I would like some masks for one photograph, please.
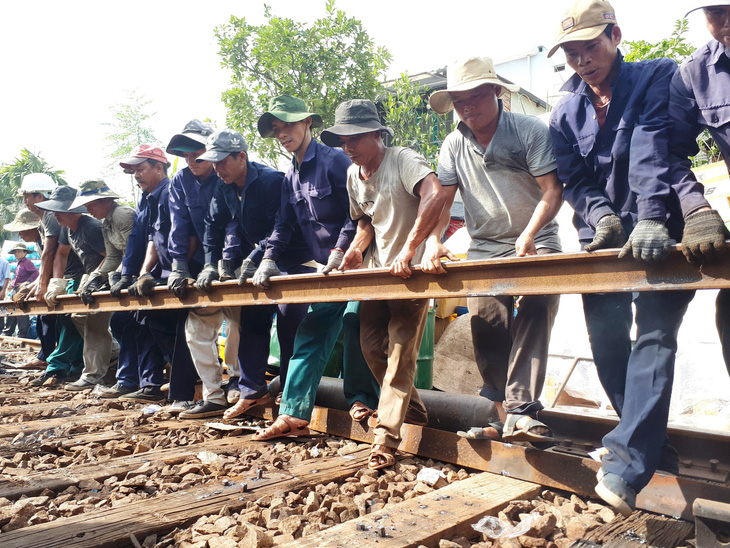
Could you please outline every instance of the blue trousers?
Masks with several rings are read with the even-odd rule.
[[[280,348],[280,374],[282,383],[285,381],[289,363],[294,347],[294,340],[299,324],[307,312],[308,304],[284,304],[282,305],[267,305],[245,306],[241,307],[241,330],[238,354],[240,366],[239,386],[242,399],[250,399],[259,398],[266,394],[268,389],[265,379],[265,374],[269,355],[271,326],[273,322],[274,314],[277,314],[277,332]]]
[[[298,327],[294,344],[294,353],[289,365],[289,378],[284,388],[280,413],[310,421],[318,386],[340,332],[344,324],[343,379],[345,395],[350,406],[358,400],[372,409],[378,408],[379,386],[364,358],[360,346],[359,320],[358,313],[359,303],[342,303],[314,303],[309,307],[309,311]]]
[[[725,364],[730,375],[730,290],[724,289],[719,291],[716,301],[716,324],[722,348],[722,352]]]
[[[139,322],[148,329],[151,335],[151,339],[154,344],[138,350],[139,354],[139,360],[149,360],[154,363],[156,352],[160,351],[163,356],[163,366],[165,361],[171,364],[169,400],[193,401],[195,392],[195,385],[198,377],[192,361],[185,337],[184,329],[187,312],[184,308],[175,310],[157,311],[137,311]]]
[[[121,311],[113,313],[110,325],[112,333],[120,345],[119,360],[116,377],[117,382],[128,388],[143,388],[149,386],[159,387],[164,383],[163,372],[165,361],[163,353],[155,343],[151,333],[146,325],[140,324],[137,320],[137,312]]]
[[[667,441],[666,431],[672,388],[678,331],[689,303],[694,296],[694,291],[655,292],[600,294],[584,294],[583,303],[591,346],[600,381],[620,418],[618,426],[603,438],[603,444],[610,452],[601,459],[604,472],[618,474],[637,492],[647,485],[658,465]],[[637,339],[632,350],[630,333],[633,317],[632,300],[636,308]]]

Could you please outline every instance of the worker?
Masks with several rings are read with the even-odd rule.
[[[618,49],[622,36],[613,7],[605,0],[579,0],[572,5],[558,24],[557,37],[549,56],[562,47],[569,66],[577,72],[562,87],[566,94],[551,113],[550,124],[560,179],[565,183],[564,195],[575,211],[574,223],[585,251],[620,247],[619,259],[655,262],[666,258],[675,239],[681,238],[683,222],[677,189],[672,187],[668,137],[672,125],[667,112],[670,81],[676,69],[676,62],[663,58],[634,63],[626,62]],[[677,453],[669,446],[666,431],[679,327],[694,291],[654,292],[636,293],[584,294],[583,301],[591,348],[601,383],[620,418],[619,424],[603,438],[605,450],[595,492],[625,517],[635,509],[636,494],[646,485],[657,468],[677,470]],[[630,334],[633,319],[632,300],[636,310],[636,342],[632,345]],[[695,192],[691,187],[680,191]]]
[[[385,147],[383,133],[393,134],[393,129],[381,125],[376,105],[370,100],[356,99],[342,102],[335,111],[335,125],[322,132],[321,139],[328,147],[340,146],[354,163],[348,170],[347,184],[350,206],[350,216],[357,224],[355,236],[343,257],[339,270],[349,270],[363,267],[365,251],[370,251],[370,259],[374,267],[388,267],[391,274],[407,279],[412,275],[411,266],[420,263],[425,239],[435,228],[445,206],[446,194],[433,170],[422,156],[407,147]],[[369,469],[382,469],[395,464],[395,452],[401,440],[400,429],[404,421],[425,425],[429,418],[414,386],[417,359],[428,312],[428,299],[378,300],[362,302],[360,310],[361,347],[364,357],[381,387],[374,431],[374,439],[368,463]],[[304,426],[295,422],[291,426],[293,434]]]
[[[187,123],[180,134],[173,135],[167,147],[167,153],[185,158],[187,166],[174,175],[170,183],[170,203],[171,225],[169,240],[169,248],[172,259],[172,272],[167,282],[168,289],[181,299],[190,283],[194,283],[204,264],[204,253],[202,243],[205,232],[205,217],[213,197],[218,187],[225,183],[216,175],[212,162],[195,162],[205,151],[206,140],[214,131],[213,127],[194,119]],[[192,401],[173,403],[167,410],[183,419],[203,418],[220,414],[226,408],[227,397],[235,402],[238,398],[238,333],[240,329],[240,307],[206,307],[195,309],[190,309],[185,324],[185,337],[195,369],[202,382],[203,403],[197,408]],[[224,321],[232,334],[227,338],[225,352],[227,368],[231,377],[228,395],[224,390],[216,343],[219,331]],[[223,258],[218,264],[224,280],[234,277],[233,262]]]
[[[447,88],[433,93],[428,101],[435,112],[445,114],[454,109],[461,120],[454,131],[447,136],[441,147],[438,166],[438,177],[448,193],[450,206],[458,188],[462,196],[465,220],[471,240],[467,259],[481,259],[548,254],[562,251],[555,218],[562,204],[562,184],[558,179],[549,128],[537,118],[506,111],[500,97],[514,89],[496,75],[491,59],[475,57],[454,62],[449,66]],[[480,394],[494,402],[501,422],[470,429],[465,435],[470,438],[501,439],[505,441],[551,442],[551,431],[536,418],[543,407],[539,400],[546,373],[550,336],[559,305],[559,295],[529,295],[525,296],[482,296],[469,298],[468,307],[471,312],[471,330],[476,361],[484,383]],[[441,243],[440,239],[450,220],[447,210],[436,232],[428,238],[422,265],[425,272],[442,274],[447,271],[441,264],[441,257],[456,259]]]
[[[708,130],[718,147],[727,166],[730,171],[730,112],[727,106],[730,102],[730,1],[713,0],[702,2],[689,12],[702,9],[712,39],[686,59],[674,75],[670,87],[669,114],[673,127],[670,143],[671,150],[676,159],[673,181],[675,185],[694,185],[697,190],[681,202],[685,225],[682,241],[682,250],[689,261],[701,266],[705,262],[716,260],[724,250],[727,231],[722,218],[701,195],[702,189],[691,169],[691,158],[700,153],[696,138],[703,130]],[[719,291],[716,302],[716,324],[722,347],[723,356],[727,369],[730,374],[730,290],[724,289]]]
[[[263,138],[276,138],[284,149],[294,157],[285,176],[280,209],[273,232],[267,239],[264,257],[253,278],[253,284],[267,288],[270,276],[278,274],[276,264],[285,254],[296,226],[301,227],[306,242],[314,259],[326,274],[338,268],[355,233],[355,227],[349,215],[349,200],[347,192],[347,169],[352,163],[343,152],[317,142],[312,136],[312,128],[322,127],[321,115],[309,111],[304,100],[284,94],[271,100],[268,111],[258,119],[258,130]],[[333,303],[313,303],[309,308],[297,331],[287,378],[280,388],[282,396],[278,417],[271,426],[254,436],[256,440],[271,439],[310,422],[317,388],[343,325],[343,318],[349,304],[345,301]],[[345,396],[357,420],[364,420],[377,405],[379,388],[360,351],[359,335],[353,339],[351,330],[347,329],[344,336],[343,375]],[[247,411],[240,403],[226,412],[227,419]],[[312,272],[314,268],[301,266],[286,273]],[[299,426],[292,426],[292,421],[299,421]]]
[[[27,256],[32,251],[23,243],[18,243],[9,251],[16,257],[16,266],[12,281],[7,288],[7,293],[8,297],[12,296],[24,284],[29,284],[36,280],[39,274],[37,267],[34,264]],[[6,325],[3,334],[7,336],[13,336],[17,325],[17,336],[21,338],[27,338],[30,322],[30,317],[25,315],[14,317],[5,317]],[[9,330],[8,320],[16,320],[11,323]]]

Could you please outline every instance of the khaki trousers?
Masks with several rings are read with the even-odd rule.
[[[414,380],[418,355],[428,312],[428,300],[390,300],[388,301],[367,301],[362,303],[360,309],[360,338],[363,355],[375,378],[381,386],[381,391],[378,408],[379,425],[374,429],[374,443],[397,448],[400,441],[400,430],[407,413],[419,421],[425,421],[427,417],[426,410],[414,386]]]
[[[114,341],[109,329],[112,312],[96,312],[81,314],[71,314],[71,320],[83,339],[83,357],[84,367],[80,379],[92,383],[99,383],[109,369],[112,352],[112,347],[116,344],[118,354],[118,344]]]

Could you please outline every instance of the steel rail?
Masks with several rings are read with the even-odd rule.
[[[190,287],[182,300],[174,296],[164,287],[157,287],[149,298],[130,297],[125,290],[121,299],[114,298],[107,292],[95,293],[96,303],[86,307],[76,295],[60,296],[56,307],[51,309],[44,303],[32,300],[21,310],[10,301],[0,302],[0,315],[75,313],[102,311],[141,310],[253,305],[283,303],[337,302],[343,301],[459,297],[478,295],[519,295],[597,293],[608,292],[730,288],[730,256],[699,268],[689,263],[676,246],[667,260],[657,263],[649,263],[631,258],[617,259],[618,250],[608,250],[591,253],[580,252],[447,263],[448,274],[431,276],[416,269],[409,280],[393,276],[384,268],[322,274],[305,274],[272,278],[270,290],[260,290],[249,281],[242,287],[236,281],[216,282],[209,294]]]

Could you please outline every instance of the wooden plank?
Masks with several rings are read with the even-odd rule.
[[[677,246],[667,260],[657,264],[640,261],[631,258],[617,259],[618,250],[605,250],[592,253],[579,252],[448,263],[446,275],[430,275],[415,269],[412,277],[407,280],[392,275],[384,268],[332,273],[328,275],[312,274],[273,277],[269,290],[259,290],[249,281],[242,287],[235,281],[215,282],[209,294],[190,288],[182,300],[174,296],[164,287],[157,287],[149,297],[135,298],[124,292],[120,300],[105,292],[95,294],[96,302],[88,307],[75,295],[60,296],[56,307],[51,311],[44,303],[28,301],[24,310],[17,309],[11,301],[0,302],[0,312],[9,315],[69,313],[74,312],[163,309],[232,306],[285,303],[338,302],[352,300],[369,300],[460,297],[475,295],[520,295],[697,289],[730,288],[730,253],[714,263],[703,265],[701,270],[688,262]]]
[[[672,548],[686,545],[686,540],[692,537],[694,532],[694,523],[642,512],[638,512],[625,519],[619,519],[607,524],[603,524],[586,535],[586,540],[597,542],[602,544],[604,548]]]
[[[140,409],[132,411],[115,411],[105,410],[93,413],[89,415],[56,418],[20,423],[0,424],[0,438],[14,437],[21,432],[27,435],[45,430],[83,426],[93,423],[98,424],[102,426],[113,423],[131,416],[137,416],[141,414]]]
[[[495,515],[512,500],[535,498],[540,492],[542,486],[492,474],[483,473],[462,481],[456,482],[433,492],[425,494],[359,518],[355,521],[346,522],[287,544],[290,548],[333,548],[340,547],[355,548],[360,547],[403,548],[420,546],[437,547],[440,539],[447,539],[459,536],[474,537],[474,530],[470,526],[486,515]],[[386,537],[380,537],[377,527],[385,527]],[[363,524],[365,531],[356,529],[356,524]]]
[[[250,490],[244,494],[234,485],[228,487],[220,486],[196,487],[186,490],[113,508],[89,512],[5,533],[0,536],[3,548],[25,548],[32,547],[55,548],[94,548],[98,547],[111,548],[128,546],[130,532],[140,539],[152,534],[163,534],[189,523],[201,516],[218,513],[225,506],[232,512],[238,512],[249,503],[265,495],[275,495],[282,492],[296,491],[322,483],[342,480],[367,465],[367,449],[348,455],[325,459],[315,459],[292,468],[287,473],[267,472],[265,479],[244,478]]]

